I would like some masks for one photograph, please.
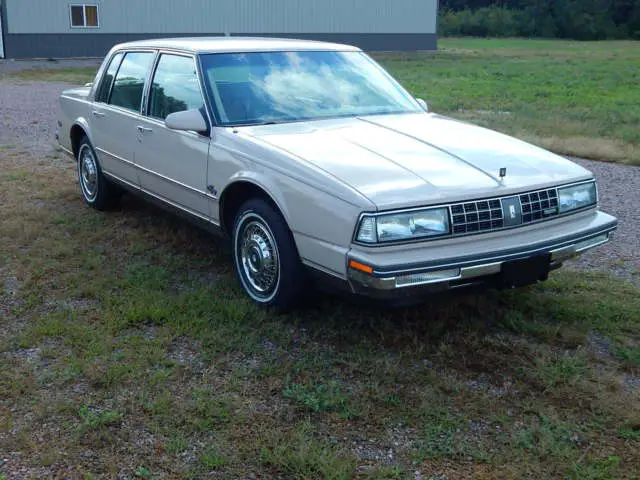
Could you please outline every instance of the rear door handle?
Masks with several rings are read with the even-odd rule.
[[[100,118],[104,117],[107,115],[104,113],[100,112],[96,110],[93,110],[92,112],[93,116]]]
[[[142,126],[137,126],[137,130],[141,133],[152,133],[153,131],[153,129],[144,127]]]

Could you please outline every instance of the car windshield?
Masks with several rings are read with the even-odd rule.
[[[299,51],[295,52],[268,52],[211,54],[202,55],[202,64],[206,87],[217,112],[221,124],[225,126],[254,125],[340,117],[420,112],[421,108],[413,98],[379,66],[363,52],[324,51]]]

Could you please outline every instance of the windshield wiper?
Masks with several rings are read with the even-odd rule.
[[[262,122],[235,124],[229,125],[229,127],[243,127],[256,126],[277,125],[278,123],[279,122],[271,121],[264,121],[266,122]]]

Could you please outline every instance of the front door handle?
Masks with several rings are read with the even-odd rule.
[[[100,118],[104,117],[107,115],[104,113],[100,112],[96,110],[93,110],[92,112],[93,116]]]
[[[152,133],[153,131],[153,129],[144,127],[142,126],[137,126],[137,130],[141,133]]]

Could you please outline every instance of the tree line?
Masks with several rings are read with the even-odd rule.
[[[440,0],[439,34],[445,36],[507,37],[515,36],[576,39],[581,40],[596,40],[614,38],[640,39],[640,0]]]

